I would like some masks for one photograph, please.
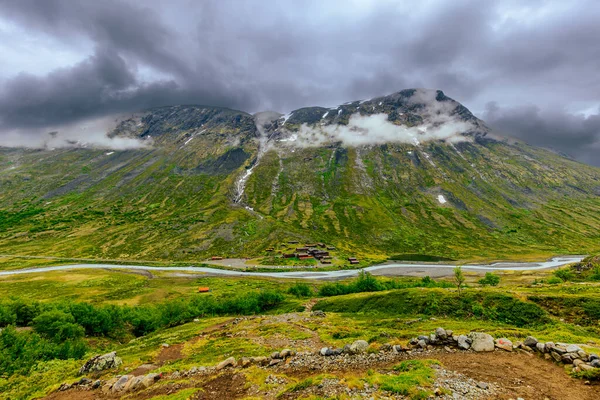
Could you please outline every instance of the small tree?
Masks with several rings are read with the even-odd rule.
[[[477,282],[481,285],[497,286],[499,284],[500,280],[500,276],[494,274],[490,272],[486,272],[485,277]]]
[[[461,294],[461,289],[465,281],[465,278],[461,267],[459,266],[458,266],[454,268],[454,279],[457,286],[459,295]]]

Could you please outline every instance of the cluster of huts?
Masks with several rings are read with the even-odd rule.
[[[281,253],[283,258],[297,258],[301,260],[314,258],[318,260],[323,264],[332,264],[332,257],[330,252],[337,249],[333,246],[329,246],[322,243],[306,243],[303,247],[289,248],[291,251]],[[351,257],[349,260],[351,264],[358,264],[358,259]],[[293,245],[298,245],[299,241],[288,241],[288,246]],[[268,248],[266,252],[272,252],[275,248]]]

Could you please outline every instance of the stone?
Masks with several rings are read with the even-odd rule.
[[[471,347],[471,343],[472,343],[471,339],[464,335],[459,335],[457,340],[458,344],[458,347],[463,350],[467,350]]]
[[[123,390],[126,392],[133,392],[143,387],[142,382],[144,378],[144,376],[138,376],[130,379],[126,384]]]
[[[539,341],[536,345],[536,350],[541,353],[544,353],[545,351],[545,344],[540,342]]]
[[[229,357],[229,358],[219,363],[216,367],[217,370],[220,370],[230,366],[233,367],[236,365],[236,361],[234,357]]]
[[[73,386],[70,384],[66,383],[62,383],[57,390],[60,391],[64,391],[68,390]]]
[[[506,338],[495,339],[495,346],[500,349],[511,352],[513,351],[513,345],[511,341]]]
[[[380,350],[386,352],[391,351],[392,349],[392,345],[388,343],[381,345]]]
[[[393,347],[393,351],[397,353],[403,352],[408,350],[402,347],[404,346],[398,345],[394,345]]]
[[[528,352],[532,352],[533,350],[532,348],[528,346],[523,344],[520,348],[525,351]]]
[[[477,387],[481,389],[487,390],[489,387],[489,385],[487,383],[483,382],[479,382],[478,384],[477,382]]]
[[[97,355],[88,360],[80,369],[79,372],[80,375],[85,374],[91,372],[97,372],[102,371],[108,369],[115,368],[119,367],[123,363],[121,358],[116,355],[116,351],[102,355]]]
[[[113,386],[118,380],[120,378],[114,377],[116,378],[112,378],[105,383],[106,384],[102,386],[102,389],[101,389],[104,394],[108,394],[110,393]]]
[[[567,353],[566,348],[566,347],[559,344],[558,344],[553,348],[553,352],[554,351],[561,355]]]
[[[251,360],[254,363],[260,365],[266,365],[269,361],[267,357],[263,356],[258,356],[256,357],[252,357]]]
[[[573,363],[573,359],[570,354],[566,353],[568,354],[563,354],[561,357],[561,361],[566,364],[571,364]]]
[[[418,347],[422,348],[426,348],[427,346],[427,342],[423,340],[419,340],[417,344]]]
[[[164,342],[161,346],[164,348],[168,348],[171,346],[169,344],[165,343]]]
[[[248,367],[251,363],[251,362],[250,358],[246,357],[242,357],[240,360],[240,365],[243,369],[244,368]]]
[[[590,362],[590,365],[595,368],[600,368],[600,359],[595,359]]]
[[[574,361],[573,359],[573,364],[575,367],[579,367],[582,364],[584,364],[584,361],[580,359],[575,359]]]
[[[429,339],[429,344],[436,344],[438,341],[438,339],[436,335],[434,334],[430,334]]]
[[[579,368],[583,371],[588,371],[596,369],[592,366],[584,363],[580,365],[579,364]]]
[[[567,344],[566,351],[568,353],[576,353],[580,351],[583,351],[579,346],[572,344],[568,345]]]
[[[529,347],[531,348],[535,348],[535,347],[538,342],[538,341],[535,337],[531,336],[527,336],[523,343],[524,345]]]
[[[96,389],[100,388],[101,384],[101,380],[97,379],[99,380],[94,381],[91,387],[93,388],[91,389]]]
[[[326,317],[326,313],[320,310],[314,310],[316,311],[312,311],[311,316],[314,317]]]
[[[88,378],[84,377],[74,384],[75,385],[82,386],[87,385],[93,382],[92,381],[92,380]]]
[[[597,354],[592,353],[592,354],[589,355],[589,360],[591,361],[595,360],[599,360],[600,358]]]
[[[581,350],[577,352],[578,355],[582,360],[587,361],[589,360],[589,356],[585,351]]]
[[[560,354],[554,351],[553,351],[550,353],[553,359],[557,362],[561,362],[562,360],[562,358]]]
[[[448,338],[452,338],[453,336],[453,331],[451,330],[446,330],[447,339]]]
[[[421,335],[417,337],[417,340],[420,341],[420,340],[425,341],[425,342],[427,345],[430,339],[430,336],[425,335]]]
[[[113,384],[111,390],[114,394],[118,392],[123,391],[127,383],[134,376],[130,375],[123,375]]]
[[[159,380],[160,380],[161,376],[160,374],[154,373],[150,373],[148,374],[143,376],[143,378],[141,384],[144,388],[148,388],[149,387]]]
[[[555,344],[552,342],[546,342],[545,345],[546,352],[550,352],[553,348],[554,350]]]
[[[343,349],[343,353],[350,354],[350,346],[351,345],[347,344],[345,345],[344,345]]]
[[[471,349],[477,352],[487,352],[494,351],[495,347],[494,340],[492,336],[488,334],[479,332],[470,332],[469,337],[472,341],[471,345]]]
[[[335,348],[337,349],[332,349],[332,355],[341,355],[343,353],[343,349],[339,348]]]
[[[357,340],[350,345],[350,352],[353,354],[357,354],[365,352],[369,346],[368,342],[364,340]]]
[[[181,378],[181,375],[179,371],[174,371],[171,375],[170,379],[176,380]]]
[[[448,335],[445,329],[440,327],[435,330],[435,335],[438,339],[445,340],[448,338]]]
[[[280,354],[280,352],[273,352],[270,356],[271,359],[278,359],[282,358]]]
[[[269,366],[273,366],[278,364],[284,361],[282,360],[284,359],[271,359],[269,363]]]
[[[287,348],[285,349],[283,349],[280,353],[280,357],[284,359],[285,359],[291,356],[292,354],[292,350]]]
[[[192,322],[200,322],[200,319],[196,318],[192,320],[194,321]]]
[[[329,356],[333,355],[333,351],[329,348],[328,347],[324,347],[320,350],[320,354],[323,356]]]

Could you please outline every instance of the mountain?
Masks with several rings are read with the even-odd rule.
[[[313,107],[298,109],[286,115],[270,112],[254,114],[208,106],[178,106],[157,108],[122,118],[108,134],[107,143],[126,139],[137,143],[137,148],[122,150],[102,148],[71,140],[64,147],[33,149],[0,147],[0,254],[16,254],[133,259],[198,260],[212,255],[249,256],[263,255],[265,249],[288,240],[329,243],[346,253],[372,259],[406,253],[461,258],[513,258],[517,256],[588,252],[600,248],[600,170],[516,140],[498,137],[466,108],[440,91],[412,89],[369,100],[352,102],[333,108]],[[52,134],[55,144],[61,132]]]

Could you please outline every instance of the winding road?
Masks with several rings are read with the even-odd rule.
[[[328,271],[303,271],[281,272],[251,272],[192,266],[186,267],[157,267],[137,265],[97,264],[75,264],[71,265],[40,267],[6,271],[0,271],[0,277],[14,275],[86,269],[106,269],[129,270],[162,271],[196,272],[213,276],[251,276],[298,279],[341,279],[356,276],[361,269]],[[391,276],[418,276],[429,275],[433,277],[451,274],[456,265],[442,264],[425,264],[388,262],[388,263],[373,266],[362,269],[374,275]],[[526,262],[522,263],[510,262],[503,262],[480,265],[462,265],[464,271],[501,271],[505,270],[518,271],[539,270],[556,268],[565,265],[581,261],[584,256],[565,256],[563,257],[556,257],[548,261],[540,262]]]

